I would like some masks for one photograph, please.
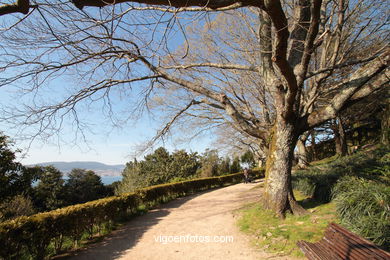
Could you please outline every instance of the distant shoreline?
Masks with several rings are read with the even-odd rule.
[[[104,185],[109,185],[113,183],[113,182],[120,181],[122,180],[122,176],[101,176],[101,179]]]
[[[103,184],[105,185],[109,185],[113,183],[113,182],[120,181],[122,180],[122,176],[98,176],[100,177]],[[64,181],[65,180],[69,178],[66,176],[63,177]]]

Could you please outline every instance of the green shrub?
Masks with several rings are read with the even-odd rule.
[[[355,176],[370,180],[375,180],[386,183],[390,186],[390,176],[389,172],[390,168],[390,149],[383,147],[370,151],[362,151],[350,156],[342,157],[327,164],[323,164],[316,166],[309,167],[308,169],[296,171],[292,177],[293,188],[298,190],[318,201],[329,202],[332,198],[332,189],[339,179],[345,176]]]
[[[134,192],[88,202],[34,215],[27,217],[20,217],[13,220],[4,222],[0,224],[0,258],[9,259],[20,259],[24,255],[29,255],[36,259],[41,259],[49,254],[48,248],[51,243],[57,252],[61,251],[64,239],[71,239],[75,247],[86,233],[90,237],[105,225],[111,225],[127,219],[138,212],[139,208],[143,206],[149,208],[161,203],[196,192],[237,183],[242,181],[243,177],[242,173],[238,173],[217,177],[205,178],[188,181],[153,186],[138,190]],[[253,173],[257,176],[263,175],[263,172],[258,171]]]
[[[365,179],[347,176],[338,181],[333,190],[334,201],[342,224],[358,234],[372,241],[376,244],[390,250],[390,188],[389,186]]]
[[[342,224],[363,237],[370,240],[379,245],[389,249],[390,231],[390,176],[389,172],[390,168],[390,149],[383,147],[369,151],[362,151],[351,156],[343,157],[326,164],[320,164],[305,170],[297,171],[293,176],[293,187],[314,199],[321,202],[327,202],[333,199],[336,204],[336,209]]]
[[[17,195],[11,198],[8,198],[1,203],[0,204],[0,222],[12,219],[17,217],[24,216],[28,216],[34,214],[34,208],[32,200],[30,198],[23,195]]]

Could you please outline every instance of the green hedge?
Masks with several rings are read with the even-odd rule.
[[[54,248],[54,254],[63,251],[63,244],[65,240],[71,240],[75,246],[87,234],[91,237],[106,226],[121,222],[136,214],[140,207],[150,208],[161,203],[183,196],[197,192],[241,182],[243,178],[242,173],[238,173],[217,177],[205,178],[188,181],[153,186],[138,190],[134,192],[106,198],[67,207],[48,212],[41,213],[27,217],[22,217],[9,221],[0,224],[0,258],[9,259],[20,259],[30,255],[33,259],[42,259],[46,256],[53,253],[48,250],[49,245]],[[258,177],[263,176],[263,172],[254,172]]]

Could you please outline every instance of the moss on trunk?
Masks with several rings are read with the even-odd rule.
[[[276,123],[272,131],[272,137],[269,148],[269,151],[266,164],[266,174],[265,187],[263,197],[263,201],[264,207],[275,212],[276,215],[283,218],[287,212],[300,215],[307,212],[297,203],[293,194],[291,180],[291,170],[293,157],[293,153],[297,140],[297,138],[294,133],[294,125],[285,123],[280,121]]]

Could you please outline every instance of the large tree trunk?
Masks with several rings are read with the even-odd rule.
[[[340,156],[344,156],[348,153],[346,140],[346,136],[344,126],[341,117],[337,117],[337,120],[335,130],[334,128],[336,154]]]
[[[297,203],[293,194],[291,180],[291,171],[293,158],[293,154],[297,139],[293,125],[283,122],[285,120],[277,120],[272,133],[272,138],[266,164],[266,182],[264,191],[263,202],[265,208],[272,210],[280,217],[284,217],[286,212],[290,211],[295,214],[304,214],[306,211]]]

